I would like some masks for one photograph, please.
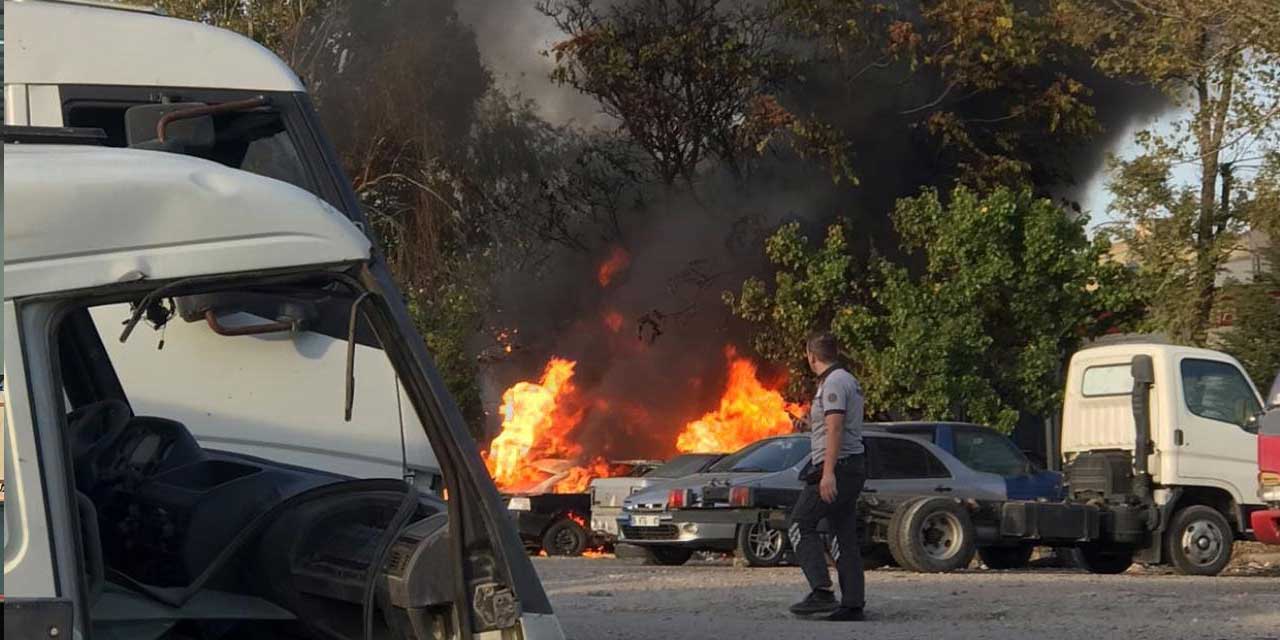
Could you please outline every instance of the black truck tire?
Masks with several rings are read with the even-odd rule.
[[[688,562],[691,558],[693,554],[693,550],[688,548],[667,546],[655,546],[653,547],[644,547],[646,554],[644,563],[650,565],[673,566],[679,566]]]
[[[953,499],[937,497],[929,497],[911,501],[903,505],[893,519],[896,525],[890,527],[889,538],[896,541],[894,557],[902,568],[921,573],[944,573],[966,568],[971,563],[976,551],[976,533],[967,510]]]
[[[1180,510],[1174,515],[1165,534],[1165,547],[1171,562],[1178,573],[1184,575],[1214,576],[1220,573],[1231,560],[1234,537],[1233,530],[1225,517],[1217,509],[1202,505],[1193,505]]]
[[[783,562],[788,545],[786,532],[769,527],[766,522],[758,522],[753,524],[746,524],[738,526],[736,550],[739,556],[751,567],[770,567],[777,566]]]
[[[588,541],[588,535],[584,528],[569,518],[561,518],[548,527],[542,538],[542,548],[550,556],[579,556],[585,551]]]
[[[1075,548],[1073,552],[1074,561],[1077,566],[1091,573],[1097,574],[1112,575],[1124,573],[1133,563],[1133,550],[1129,548],[1110,548],[1094,543],[1087,543]]]
[[[1034,546],[1029,544],[1020,544],[1012,546],[986,546],[978,549],[978,555],[984,565],[993,570],[1006,570],[1027,568],[1034,550]]]

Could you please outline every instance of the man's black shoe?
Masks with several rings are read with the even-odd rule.
[[[809,615],[829,612],[837,609],[838,605],[834,595],[831,591],[818,589],[813,591],[803,600],[791,606],[790,610],[793,614],[800,615]]]
[[[862,621],[865,619],[863,609],[859,608],[839,607],[833,611],[828,615],[824,617],[824,620],[841,622]]]

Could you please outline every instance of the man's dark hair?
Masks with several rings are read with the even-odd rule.
[[[806,342],[807,350],[819,360],[826,363],[836,363],[839,359],[839,347],[835,337],[830,332],[824,331],[817,331],[810,334]]]

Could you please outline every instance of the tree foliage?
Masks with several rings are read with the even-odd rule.
[[[1029,190],[997,189],[985,196],[957,187],[945,204],[933,190],[899,202],[893,218],[906,250],[923,253],[926,265],[920,274],[881,259],[873,260],[861,285],[853,286],[851,263],[840,227],[831,227],[822,249],[811,251],[794,226],[782,228],[769,242],[769,257],[777,269],[772,290],[759,280],[747,281],[739,295],[728,298],[736,314],[757,326],[755,346],[771,357],[788,360],[799,370],[795,354],[803,331],[814,326],[830,326],[866,382],[869,413],[883,416],[904,415],[915,418],[975,420],[1009,431],[1023,415],[1051,416],[1061,396],[1060,367],[1083,339],[1129,323],[1140,310],[1126,269],[1100,259],[1108,249],[1105,241],[1088,240],[1082,220],[1072,220],[1048,200],[1034,198]]]
[[[1273,0],[1245,0],[1150,2],[1143,0],[1055,0],[1055,10],[1064,31],[1072,40],[1092,53],[1094,66],[1117,77],[1140,79],[1165,93],[1173,104],[1190,114],[1167,131],[1147,130],[1138,135],[1143,152],[1136,158],[1115,162],[1116,210],[1131,223],[1122,236],[1150,284],[1154,313],[1160,328],[1179,341],[1201,344],[1208,342],[1212,311],[1218,298],[1217,281],[1223,261],[1243,227],[1244,218],[1228,204],[1232,198],[1246,198],[1257,185],[1249,177],[1259,159],[1280,150],[1280,128],[1275,124],[1280,112],[1280,25]],[[1186,163],[1199,169],[1195,186],[1181,187],[1172,183],[1171,168]]]
[[[831,66],[839,70],[835,78],[851,102],[892,102],[895,112],[880,115],[897,126],[918,128],[931,134],[955,181],[980,188],[1034,182],[1041,185],[1065,180],[1065,153],[1098,131],[1091,89],[1069,72],[1081,60],[1081,51],[1066,40],[1046,1],[974,0],[935,0],[927,2],[887,2],[872,0],[777,0],[794,35],[813,45],[809,68]]]
[[[668,185],[680,179],[690,182],[708,160],[717,160],[741,175],[748,160],[764,151],[777,136],[788,135],[799,149],[829,161],[836,177],[849,177],[842,147],[830,128],[801,118],[784,108],[775,95],[796,68],[792,56],[786,51],[780,11],[769,3],[745,3],[716,0],[633,0],[604,5],[594,0],[541,0],[539,7],[567,36],[548,51],[556,65],[551,78],[597,99],[605,113],[615,118],[630,138],[650,157],[655,174]]]

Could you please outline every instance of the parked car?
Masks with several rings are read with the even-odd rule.
[[[645,547],[659,563],[681,564],[696,550],[735,551],[751,566],[770,566],[782,563],[791,544],[783,532],[762,521],[721,520],[707,510],[728,505],[736,487],[740,496],[749,492],[757,504],[785,508],[792,504],[802,485],[797,476],[809,453],[809,436],[799,434],[761,440],[722,460],[707,472],[641,492],[627,500],[619,520],[621,541]],[[997,501],[1009,499],[1010,492],[1032,498],[1057,499],[1061,492],[1061,475],[1036,469],[1006,437],[989,428],[965,423],[867,423],[864,436],[868,454],[868,478],[863,495],[864,505],[923,495]],[[982,548],[984,560],[1000,568],[1026,563],[1032,549]],[[890,562],[887,546],[868,540],[863,551],[871,565]],[[957,549],[939,548],[937,552],[947,557],[967,552]],[[954,454],[957,450],[969,463]]]
[[[725,453],[694,453],[676,456],[667,462],[646,470],[642,473],[633,473],[626,476],[594,479],[589,484],[591,525],[592,532],[612,542],[616,540],[619,533],[617,519],[622,514],[623,500],[639,491],[680,478],[705,471],[724,457]]]

